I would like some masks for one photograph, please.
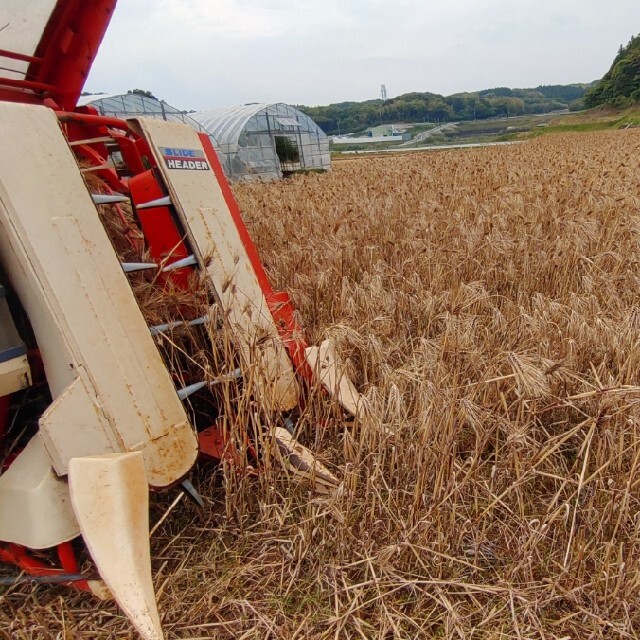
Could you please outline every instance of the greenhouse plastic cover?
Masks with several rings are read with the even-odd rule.
[[[294,107],[283,103],[268,104],[262,103],[253,103],[234,107],[219,108],[191,114],[215,139],[221,152],[225,157],[225,171],[229,177],[248,179],[256,177],[265,178],[278,177],[282,175],[282,167],[275,151],[275,137],[280,135],[290,138],[296,145],[300,154],[300,163],[291,163],[290,170],[303,169],[328,169],[330,165],[330,155],[328,138],[313,120]]]
[[[121,118],[141,116],[147,116],[172,121],[182,122],[201,132],[206,130],[198,122],[191,118],[188,112],[179,110],[163,101],[138,94],[129,93],[125,94],[104,94],[82,95],[78,101],[78,106],[92,105],[101,115],[116,116]]]
[[[102,115],[124,118],[131,117],[151,117],[188,124],[197,131],[207,133],[211,138],[227,177],[231,179],[268,179],[282,177],[282,170],[317,169],[326,170],[330,168],[330,154],[328,138],[313,120],[294,107],[283,103],[270,104],[256,103],[199,112],[181,111],[163,101],[138,94],[129,93],[125,94],[100,94],[81,96],[77,106],[91,105]],[[276,154],[275,139],[279,136],[287,137],[293,142],[299,153],[299,161],[282,163]]]

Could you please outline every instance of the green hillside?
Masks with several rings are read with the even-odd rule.
[[[585,96],[585,104],[589,107],[594,107],[602,105],[607,105],[624,108],[636,102],[640,102],[640,35],[631,38],[626,47],[621,46],[609,70],[605,75]]]
[[[346,102],[317,107],[298,106],[298,108],[312,117],[327,134],[333,134],[359,131],[371,126],[404,122],[430,122],[480,120],[498,116],[509,116],[548,113],[552,111],[583,106],[582,99],[590,84],[573,84],[569,85],[544,85],[527,89],[515,89],[499,87],[476,92],[459,93],[447,96],[426,92],[412,92],[384,101],[379,99],[360,102]]]

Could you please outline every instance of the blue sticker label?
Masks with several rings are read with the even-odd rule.
[[[159,149],[168,169],[193,170],[211,170],[204,153],[201,149],[171,148],[161,147]]]

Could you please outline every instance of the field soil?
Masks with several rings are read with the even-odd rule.
[[[200,469],[192,478],[207,502],[202,512],[184,499],[170,510],[178,490],[153,497],[152,526],[170,512],[151,537],[155,581],[166,638],[322,639],[353,638],[563,639],[634,638],[640,635],[640,172],[640,129],[617,131],[543,136],[517,145],[355,160],[338,164],[330,174],[297,176],[269,184],[237,185],[234,190],[273,286],[290,292],[311,343],[332,338],[365,402],[357,420],[348,422],[324,394],[313,389],[297,426],[298,436],[343,482],[334,496],[317,496],[266,459],[263,473],[255,478],[230,468]],[[63,588],[21,586],[5,588],[0,601],[0,637],[24,640],[136,638],[118,607]]]

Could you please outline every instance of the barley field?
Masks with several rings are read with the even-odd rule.
[[[235,185],[234,191],[274,287],[289,291],[311,343],[332,338],[365,402],[361,416],[348,423],[325,395],[313,389],[298,426],[298,436],[343,482],[334,496],[317,496],[272,465],[260,477],[242,476],[231,469],[200,470],[195,480],[208,503],[202,512],[182,500],[156,529],[152,541],[156,588],[167,638],[307,639],[372,638],[543,639],[636,638],[640,630],[640,130],[542,137],[520,145],[339,161],[330,174],[300,176],[269,184]],[[22,586],[5,590],[0,607],[0,635],[18,639],[135,638],[129,623],[114,605],[55,588]],[[178,495],[176,490],[155,498],[151,524],[163,517]]]

